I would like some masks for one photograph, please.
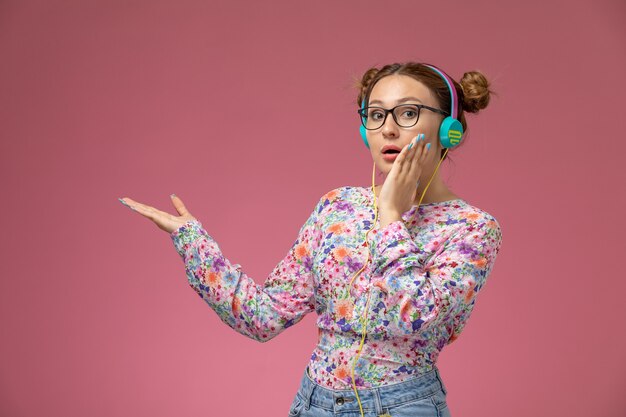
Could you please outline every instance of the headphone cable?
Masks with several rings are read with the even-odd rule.
[[[364,417],[363,409],[362,406],[356,385],[354,373],[358,359],[363,347],[366,333],[367,320],[367,314],[369,307],[371,292],[368,288],[368,296],[363,316],[361,317],[362,331],[362,338],[354,360],[351,375],[351,380],[353,387],[360,409],[361,417]],[[371,252],[368,237],[369,232],[373,230],[376,224],[378,217],[378,211],[377,200],[375,192],[375,171],[376,165],[374,162],[372,174],[372,192],[374,203],[375,217],[371,228],[366,232],[365,243],[368,249],[368,257],[362,268],[357,271],[349,283],[349,287],[351,286],[354,280],[365,268],[371,262]],[[418,203],[418,209],[428,188],[440,166],[448,151],[448,148],[446,148],[423,192]]]

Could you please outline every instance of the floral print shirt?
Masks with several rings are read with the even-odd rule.
[[[318,342],[311,355],[308,369],[312,379],[322,386],[334,389],[352,389],[352,369],[361,341],[364,323],[363,316],[367,305],[366,337],[354,371],[356,387],[368,388],[399,382],[432,369],[442,348],[459,337],[494,264],[502,239],[500,226],[494,217],[460,199],[417,205],[402,214],[402,218],[381,228],[378,223],[365,239],[375,219],[374,198],[371,188],[345,186],[330,191],[320,198],[287,254],[277,265],[261,286],[246,275],[239,264],[233,264],[226,259],[215,241],[197,220],[189,221],[170,234],[175,248],[184,261],[189,284],[226,324],[238,332],[257,341],[266,342],[297,323],[309,312],[317,312]],[[364,270],[350,285],[353,275],[364,266]]]

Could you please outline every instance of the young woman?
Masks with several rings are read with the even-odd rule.
[[[466,129],[465,112],[475,113],[489,104],[489,82],[477,71],[465,73],[459,85],[434,65],[409,62],[368,69],[359,83],[358,104],[362,139],[373,157],[372,187],[346,186],[332,190],[321,197],[285,258],[279,262],[261,287],[223,256],[217,244],[175,195],[171,195],[178,217],[126,198],[119,200],[167,231],[185,264],[189,284],[230,328],[263,343],[301,320],[308,313],[316,311],[319,338],[290,409],[289,416],[449,416],[445,388],[436,365],[440,350],[459,336],[493,266],[503,238],[497,219],[456,195],[441,179],[437,170],[450,149],[461,143]],[[376,168],[386,176],[382,185],[374,185]]]

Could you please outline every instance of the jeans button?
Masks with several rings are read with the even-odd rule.
[[[344,398],[342,397],[340,397],[336,399],[336,404],[341,405],[345,404],[344,403]]]

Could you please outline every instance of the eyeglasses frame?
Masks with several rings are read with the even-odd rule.
[[[360,115],[361,123],[365,129],[370,130],[375,130],[379,129],[384,126],[386,120],[389,113],[391,113],[394,121],[398,126],[404,128],[408,128],[416,125],[419,120],[421,109],[425,109],[441,114],[445,116],[449,116],[451,114],[442,110],[421,104],[408,103],[404,103],[396,106],[391,109],[386,109],[382,107],[374,106],[364,107],[357,110],[357,113]],[[396,108],[404,106],[408,105],[418,107],[418,116],[414,124],[407,126],[402,126],[397,122],[396,116],[394,112]],[[366,114],[368,109],[379,109],[384,111],[385,115],[383,120],[380,126],[375,128],[368,128],[365,123],[367,119]]]

